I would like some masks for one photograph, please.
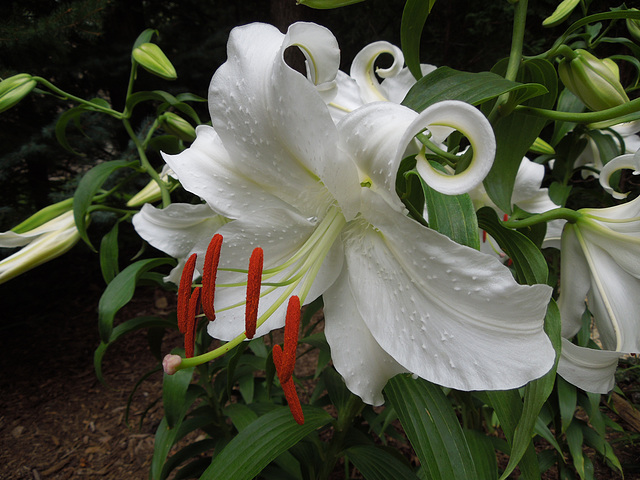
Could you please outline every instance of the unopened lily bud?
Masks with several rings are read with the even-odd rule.
[[[30,74],[18,74],[0,81],[0,113],[12,107],[20,101],[33,90],[37,83]]]
[[[608,59],[601,60],[585,50],[578,49],[573,52],[573,56],[565,56],[558,67],[559,76],[566,87],[573,93],[590,109],[596,111],[603,110],[621,105],[630,101],[620,82],[618,67],[612,60]]]
[[[148,184],[132,197],[128,201],[126,205],[129,207],[139,207],[146,203],[152,203],[161,199],[162,197],[161,189],[156,181],[152,179]],[[171,169],[167,166],[165,166],[160,174],[161,180],[166,183],[169,179],[169,176],[173,176],[175,175]]]
[[[567,19],[571,14],[575,8],[580,2],[580,0],[563,0],[552,14],[543,21],[542,25],[546,27],[553,27],[561,23]]]
[[[626,25],[629,32],[636,40],[636,41],[640,42],[640,20],[636,19],[626,18]],[[637,12],[638,9],[633,8],[628,10]]]
[[[132,53],[133,59],[149,72],[167,80],[174,80],[178,77],[175,68],[160,48],[160,47],[152,43],[144,43],[134,49]]]
[[[168,133],[177,137],[184,141],[193,142],[197,136],[194,128],[188,121],[172,112],[165,112],[159,119],[163,129]]]
[[[539,137],[537,137],[529,149],[531,152],[540,154],[553,155],[556,153],[553,147]]]
[[[20,234],[12,231],[0,233],[0,247],[23,247],[19,251],[0,261],[0,284],[5,282],[23,273],[55,258],[69,251],[80,238],[79,233],[74,220],[73,211],[70,210],[27,232]]]

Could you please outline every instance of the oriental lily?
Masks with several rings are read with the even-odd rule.
[[[408,371],[438,384],[465,390],[514,388],[545,374],[553,364],[554,352],[543,330],[543,320],[551,291],[546,285],[521,286],[498,260],[457,243],[409,218],[395,191],[395,177],[400,162],[409,152],[417,153],[413,137],[432,125],[463,130],[474,147],[474,162],[483,166],[492,162],[494,142],[490,126],[477,109],[460,102],[440,102],[420,114],[391,102],[372,102],[350,113],[335,125],[325,102],[335,85],[339,54],[335,39],[328,30],[314,24],[296,23],[284,35],[271,25],[253,24],[234,29],[230,34],[227,62],[214,74],[208,95],[213,127],[198,126],[196,140],[186,152],[164,157],[184,187],[207,202],[202,205],[173,204],[162,211],[146,204],[133,222],[141,237],[182,260],[167,279],[177,282],[185,259],[196,252],[195,279],[203,272],[203,253],[209,240],[216,232],[224,238],[219,258],[215,298],[216,319],[208,325],[209,334],[223,340],[243,340],[245,325],[246,264],[256,246],[265,252],[256,336],[283,326],[287,299],[295,295],[304,304],[323,294],[326,334],[335,368],[342,374],[349,389],[374,406],[383,402],[382,389],[392,375]],[[285,48],[297,44],[307,57],[308,79],[289,68],[282,58]],[[464,190],[456,176],[435,175],[427,180],[436,188]],[[169,219],[177,218],[192,231],[186,233]],[[207,359],[206,355],[182,361],[183,366]]]
[[[559,303],[562,319],[562,335],[566,338],[572,337],[580,329],[585,297],[594,319],[604,351],[592,350],[570,345],[560,358],[558,373],[569,381],[586,390],[598,393],[605,393],[613,387],[613,374],[617,358],[626,353],[640,352],[640,324],[637,319],[640,308],[640,197],[626,204],[600,209],[581,209],[575,222],[566,224],[562,237],[561,280]],[[592,369],[592,375],[584,374]]]

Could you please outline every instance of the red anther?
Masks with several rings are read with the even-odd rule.
[[[282,374],[286,381],[293,374],[296,358],[296,353],[301,313],[300,308],[300,299],[296,296],[292,296],[289,300],[287,309],[284,333],[284,355],[282,367]]]
[[[505,213],[503,216],[503,221],[507,222],[506,221],[508,220],[509,216],[509,215]]]
[[[487,237],[487,233],[484,229],[482,232],[482,243],[486,243]]]
[[[186,331],[184,335],[185,351],[185,357],[190,358],[194,356],[195,338],[197,323],[196,315],[197,315],[200,302],[199,303],[200,297],[201,287],[197,287],[193,291],[189,299],[188,305],[188,309]]]
[[[304,417],[298,395],[296,390],[294,381],[291,374],[285,379],[283,363],[286,363],[285,355],[279,344],[273,347],[273,359],[280,382],[284,392],[290,410],[296,422],[300,425],[304,424]]]
[[[289,381],[285,382],[282,386],[288,405],[293,416],[295,421],[300,425],[304,425],[304,417],[300,402],[295,386],[294,382],[292,378],[290,378]]]
[[[216,318],[214,305],[215,291],[215,285],[223,237],[219,234],[213,235],[213,237],[207,249],[203,271],[202,281],[203,289],[201,293],[202,296],[201,301],[204,314],[212,321]]]
[[[246,309],[245,312],[245,334],[247,339],[251,339],[255,334],[257,321],[259,300],[263,267],[263,250],[259,247],[254,249],[250,258],[247,282]]]
[[[191,288],[194,270],[195,270],[196,254],[194,253],[189,257],[184,266],[180,281],[178,292],[177,307],[177,314],[179,331],[184,335],[186,331],[186,326],[189,303],[189,299],[191,292]]]

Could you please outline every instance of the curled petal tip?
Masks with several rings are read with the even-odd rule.
[[[169,354],[164,357],[163,362],[163,369],[166,374],[171,375],[175,374],[177,370],[181,363],[182,359],[179,355]]]

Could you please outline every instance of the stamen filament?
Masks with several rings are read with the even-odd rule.
[[[197,255],[194,252],[185,263],[181,277],[178,293],[177,306],[178,329],[184,335],[186,331],[187,320],[188,316],[189,300],[191,292],[191,288]]]
[[[246,305],[245,316],[245,334],[248,339],[252,339],[255,334],[260,294],[263,265],[263,250],[259,247],[254,249],[250,258],[247,285]]]
[[[202,286],[203,286],[202,295],[202,307],[205,314],[211,322],[216,318],[214,305],[215,293],[215,284],[223,239],[220,234],[213,235],[213,237],[207,249],[203,271]]]

